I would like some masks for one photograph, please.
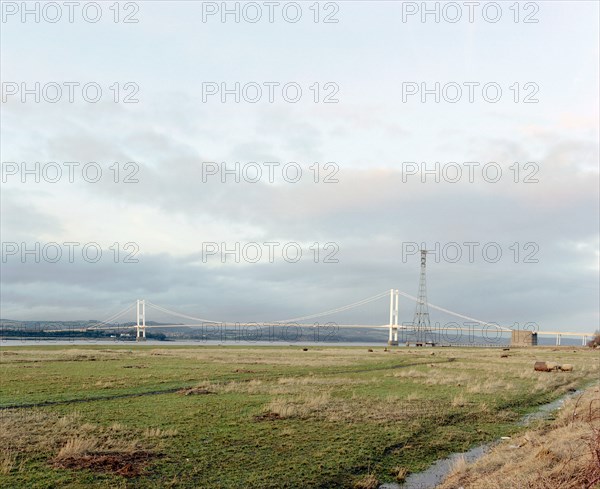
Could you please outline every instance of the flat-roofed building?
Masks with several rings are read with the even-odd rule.
[[[537,346],[537,333],[530,331],[518,331],[514,330],[516,331],[512,331],[511,342],[511,346]]]

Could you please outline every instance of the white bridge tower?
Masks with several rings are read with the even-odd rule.
[[[146,323],[145,304],[145,300],[137,299],[137,308],[136,321],[137,319],[136,328],[136,341],[146,341]]]
[[[393,346],[398,346],[398,329],[399,307],[399,291],[394,289],[390,289],[390,293],[389,330],[389,334],[388,345]]]

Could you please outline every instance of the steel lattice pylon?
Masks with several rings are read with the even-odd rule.
[[[414,330],[417,342],[427,342],[427,333],[431,333],[431,328],[428,307],[426,285],[426,260],[427,250],[421,250],[421,261],[419,285],[417,299],[418,297],[413,323],[413,330]]]

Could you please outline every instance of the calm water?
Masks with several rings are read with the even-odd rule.
[[[136,345],[169,346],[267,346],[289,346],[316,347],[325,346],[329,347],[338,346],[372,347],[377,348],[383,348],[388,346],[384,343],[376,342],[322,342],[302,341],[294,342],[272,341],[258,341],[254,342],[246,341],[235,341],[201,340],[195,341],[191,340],[169,341],[148,340],[144,342],[128,341],[81,339],[38,339],[28,338],[26,339],[0,339],[0,347],[17,346],[47,346],[51,345],[66,346],[98,345],[107,346],[132,346]]]
[[[493,442],[477,446],[466,452],[460,453],[455,453],[446,458],[434,462],[429,468],[422,472],[411,474],[409,476],[403,484],[391,483],[381,485],[379,489],[433,489],[443,482],[446,477],[451,471],[454,465],[458,459],[464,458],[467,463],[474,462],[486,454],[495,444],[499,443],[499,440]],[[583,389],[568,393],[555,401],[539,406],[536,411],[525,416],[521,419],[520,424],[526,425],[535,420],[548,418],[554,412],[561,408],[565,402],[567,400],[582,393]]]

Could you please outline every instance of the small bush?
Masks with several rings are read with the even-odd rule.
[[[593,338],[589,341],[588,340],[587,346],[591,348],[596,348],[600,347],[600,331],[596,331]]]

